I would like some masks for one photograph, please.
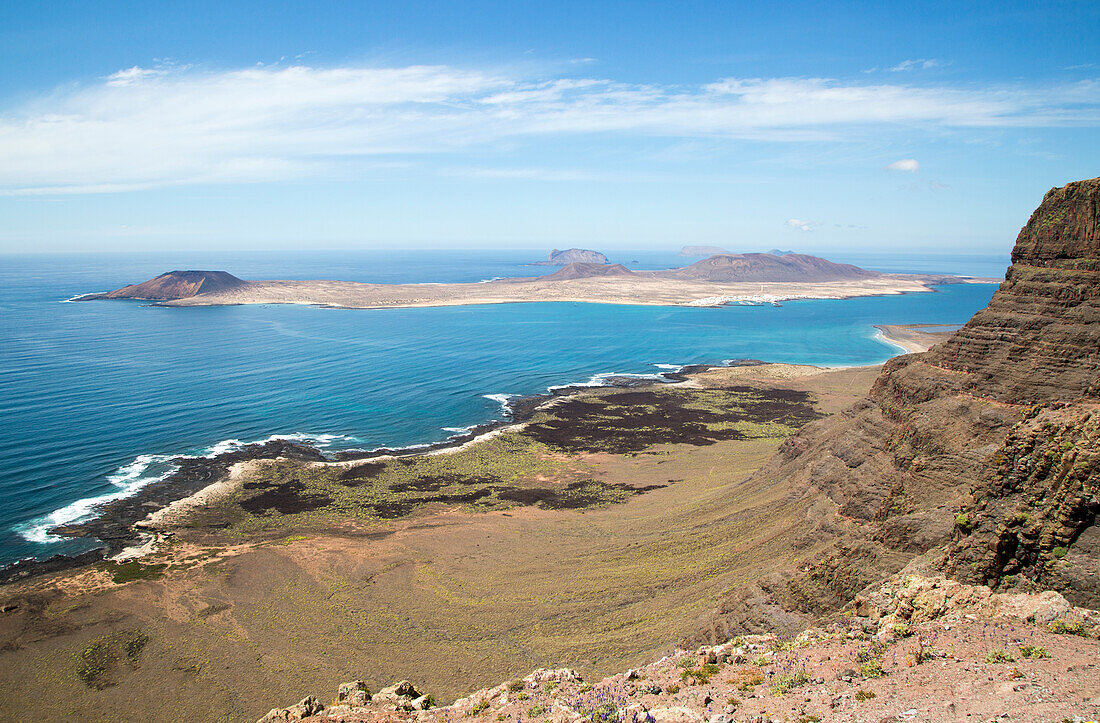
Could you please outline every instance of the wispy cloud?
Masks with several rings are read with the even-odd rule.
[[[61,89],[29,103],[0,111],[0,194],[113,192],[178,184],[259,182],[323,175],[352,160],[416,154],[463,154],[569,135],[602,134],[617,141],[633,136],[777,143],[851,141],[873,126],[938,128],[1085,125],[1100,125],[1100,83],[1089,81],[1044,87],[1002,86],[983,89],[846,82],[819,78],[729,78],[694,87],[618,83],[607,79],[578,77],[536,80],[509,73],[440,66],[318,68],[296,65],[214,71],[178,66],[128,68],[80,89]]]
[[[918,161],[914,159],[903,159],[892,162],[885,167],[890,170],[914,173],[920,170],[920,165]]]
[[[807,221],[793,218],[787,220],[786,225],[802,232],[811,232],[821,223],[813,221]]]
[[[887,69],[892,72],[903,72],[917,70],[923,70],[945,65],[942,61],[934,58],[930,59],[918,58],[920,59],[907,59]]]

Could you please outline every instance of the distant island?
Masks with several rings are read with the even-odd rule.
[[[571,248],[564,250],[553,249],[548,255],[547,259],[543,261],[533,262],[527,265],[542,266],[563,266],[572,263],[601,264],[606,264],[610,262],[604,254],[597,251],[586,249]]]
[[[782,256],[787,255],[794,254],[794,252],[790,250],[786,250],[786,251],[774,248],[770,250],[769,249],[768,253],[773,255]]]
[[[351,308],[389,308],[556,301],[645,305],[690,306],[773,303],[794,299],[831,299],[930,291],[933,284],[995,281],[943,275],[886,274],[813,256],[798,254],[752,254],[717,254],[684,267],[657,271],[633,271],[619,264],[573,261],[551,274],[535,277],[517,277],[478,283],[429,284],[379,284],[326,280],[277,280],[245,281],[225,271],[172,271],[155,278],[105,293],[85,295],[74,300],[137,299],[173,306],[291,303]]]
[[[687,257],[705,257],[717,254],[725,254],[730,253],[725,249],[720,247],[714,246],[697,245],[697,246],[688,245],[681,248],[679,255]]]

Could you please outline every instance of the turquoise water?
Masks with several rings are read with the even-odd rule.
[[[174,268],[223,268],[246,278],[335,278],[369,281],[473,281],[500,276],[547,273],[545,268],[521,266],[531,253],[407,253],[254,255],[195,259],[176,256],[0,257],[0,410],[6,431],[0,438],[0,562],[85,549],[84,541],[62,541],[44,534],[47,525],[85,516],[97,501],[128,493],[166,473],[170,455],[211,454],[232,445],[284,434],[312,440],[331,449],[413,445],[443,440],[457,430],[503,416],[506,396],[534,394],[556,385],[595,381],[604,373],[652,374],[685,363],[717,363],[734,358],[832,365],[878,364],[899,351],[875,338],[874,323],[961,323],[988,302],[995,285],[947,285],[932,293],[832,301],[789,302],[780,307],[673,308],[551,303],[387,310],[338,310],[296,306],[254,306],[171,309],[124,301],[60,303],[76,294],[111,289]],[[974,257],[934,260],[897,257],[866,264],[889,270],[945,271],[1002,276],[1007,260]],[[686,263],[684,259],[638,252],[615,257],[638,269]]]

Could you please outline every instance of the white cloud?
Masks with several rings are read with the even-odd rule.
[[[901,159],[887,165],[886,168],[890,170],[915,173],[919,170],[920,166],[919,162],[914,159]]]
[[[893,72],[903,72],[907,71],[928,69],[943,65],[943,63],[937,59],[907,59],[888,69]]]
[[[326,174],[347,161],[414,154],[463,154],[575,134],[604,134],[617,140],[638,135],[691,140],[788,142],[849,140],[878,125],[913,128],[1093,125],[1100,123],[1100,84],[1094,81],[1037,88],[1014,86],[978,89],[857,83],[815,78],[727,79],[696,87],[632,84],[582,77],[537,81],[509,74],[439,66],[318,68],[305,66],[265,66],[218,72],[166,65],[150,69],[133,67],[76,90],[64,88],[32,102],[0,111],[0,194],[108,192],[179,184],[260,182]]]
[[[814,230],[814,228],[821,224],[819,222],[807,221],[793,218],[786,221],[787,226],[798,230],[802,232],[810,232]]]

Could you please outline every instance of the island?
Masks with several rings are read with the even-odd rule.
[[[730,253],[725,249],[717,246],[695,245],[689,245],[682,247],[679,255],[687,257],[705,257],[717,254],[723,254]]]
[[[605,264],[610,263],[603,253],[587,249],[571,248],[564,250],[553,249],[546,260],[534,262],[527,265],[540,266],[562,266],[572,263]]]
[[[653,271],[632,271],[619,264],[570,262],[557,271],[543,276],[510,278],[476,283],[411,284],[382,284],[329,280],[244,280],[224,271],[172,271],[153,279],[105,293],[84,295],[74,300],[141,299],[168,306],[200,306],[254,304],[306,304],[347,308],[392,308],[535,302],[561,302],[680,306],[719,306],[729,304],[764,304],[796,299],[833,299],[930,291],[933,285],[949,283],[992,282],[996,280],[933,274],[886,274],[809,255],[717,254],[682,268]]]

